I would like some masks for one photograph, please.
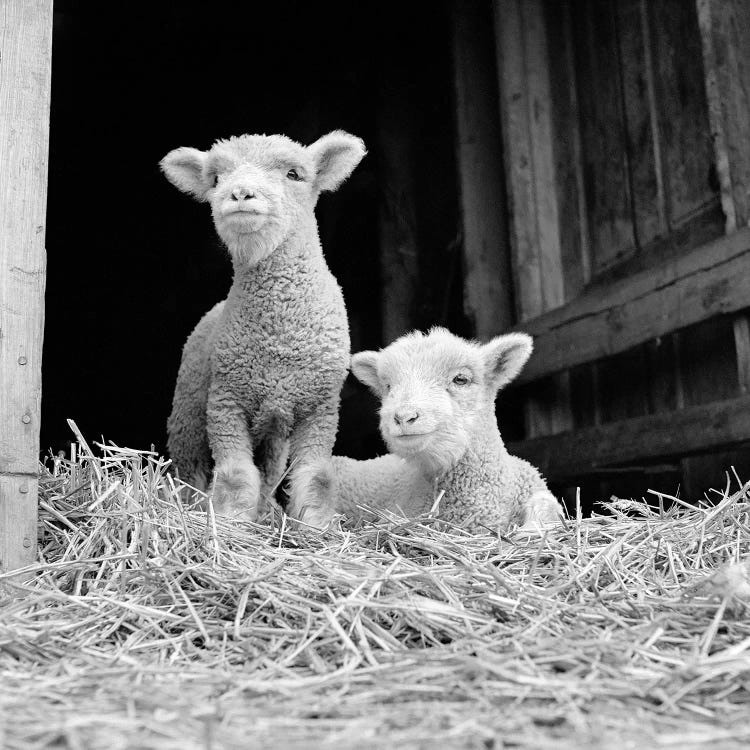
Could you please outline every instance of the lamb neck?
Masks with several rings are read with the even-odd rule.
[[[253,266],[235,264],[232,284],[228,297],[228,305],[233,307],[237,300],[242,299],[249,301],[254,306],[271,289],[278,289],[281,283],[288,280],[287,291],[291,292],[293,287],[299,284],[306,278],[311,278],[321,273],[329,273],[316,232],[312,239],[303,232],[295,232],[287,237],[271,254]]]
[[[448,467],[444,467],[435,477],[438,486],[451,483],[454,476],[466,476],[476,472],[478,468],[495,466],[501,462],[507,451],[501,437],[493,409],[492,413],[482,416],[471,433],[471,437],[466,449],[456,461]]]

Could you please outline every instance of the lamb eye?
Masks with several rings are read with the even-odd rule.
[[[217,187],[218,185],[219,180],[219,176],[220,175],[216,174],[213,179],[213,187]]]
[[[296,169],[290,169],[287,173],[287,178],[293,181],[300,181],[301,179]]]
[[[454,377],[452,381],[454,385],[462,386],[466,385],[471,381],[467,376],[462,374],[459,374]]]

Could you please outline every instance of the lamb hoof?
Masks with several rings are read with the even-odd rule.
[[[325,461],[317,461],[310,464],[298,467],[292,475],[287,512],[290,517],[312,527],[322,530],[329,526],[335,514],[330,497],[332,489],[332,476],[330,467]]]
[[[296,519],[305,525],[318,530],[322,531],[326,529],[330,526],[335,514],[328,509],[323,507],[309,505],[302,508],[300,512],[297,514]]]
[[[529,499],[525,505],[523,524],[519,527],[519,531],[525,533],[543,533],[561,526],[563,517],[562,508],[557,499],[548,491],[536,491]]]
[[[256,521],[261,509],[260,504],[261,497],[260,492],[261,480],[257,468],[252,464],[230,464],[217,468],[215,480],[211,495],[215,512],[219,515],[250,521]]]

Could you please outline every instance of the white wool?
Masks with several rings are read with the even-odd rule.
[[[392,507],[396,496],[412,515],[429,508],[433,499],[442,494],[439,510],[441,518],[462,523],[472,518],[474,525],[503,530],[513,523],[533,525],[559,521],[560,507],[537,470],[528,463],[507,453],[495,419],[494,403],[498,390],[518,375],[532,351],[532,338],[519,332],[500,336],[485,344],[466,341],[439,327],[426,334],[410,333],[379,352],[363,352],[352,357],[351,371],[381,398],[380,431],[392,454],[365,463],[337,457],[317,465],[312,494],[317,498],[306,515],[315,525],[323,525],[335,512],[356,515],[357,506]]]
[[[337,429],[339,394],[345,376],[350,349],[346,312],[341,290],[325,264],[313,211],[321,191],[334,189],[351,173],[366,152],[360,139],[337,130],[306,147],[282,135],[245,135],[216,142],[207,152],[185,147],[170,152],[160,163],[167,178],[179,189],[210,205],[216,230],[231,254],[235,275],[228,298],[203,316],[185,345],[168,425],[168,449],[182,477],[202,489],[215,471],[213,498],[219,512],[255,519],[261,504],[277,485],[290,457],[302,474],[307,464],[330,456]],[[298,503],[297,480],[292,479],[292,499]]]

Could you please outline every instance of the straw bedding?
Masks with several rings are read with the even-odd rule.
[[[750,485],[718,494],[710,505],[613,501],[604,515],[569,520],[565,528],[544,537],[473,535],[429,517],[407,522],[394,519],[320,534],[289,526],[278,512],[260,525],[232,522],[180,506],[167,462],[153,453],[99,446],[95,456],[83,441],[71,458],[50,463],[42,476],[38,563],[16,576],[0,576],[0,746],[8,748],[373,748],[641,748],[746,747],[750,739],[750,540]]]

